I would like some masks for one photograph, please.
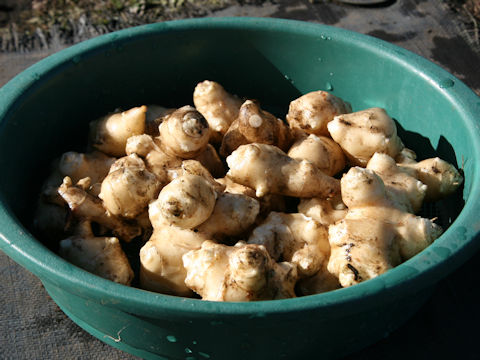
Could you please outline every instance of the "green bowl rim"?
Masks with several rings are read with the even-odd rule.
[[[166,312],[180,316],[196,314],[200,316],[219,316],[223,315],[240,316],[255,314],[279,314],[339,306],[351,306],[352,302],[367,301],[373,297],[384,296],[393,296],[400,291],[415,291],[424,286],[431,285],[468,259],[478,247],[476,239],[480,233],[480,223],[476,214],[480,213],[480,203],[473,200],[480,198],[480,167],[474,163],[472,184],[469,196],[462,211],[454,222],[437,241],[418,255],[380,276],[352,287],[320,294],[291,299],[244,303],[222,303],[175,297],[123,286],[98,277],[72,265],[50,251],[31,235],[4,203],[0,201],[0,248],[17,262],[38,276],[42,281],[71,290],[73,285],[80,296],[116,306],[130,308],[134,306],[137,311],[147,316]],[[135,27],[100,36],[67,48],[40,61],[16,76],[0,90],[0,132],[3,121],[15,107],[17,101],[35,89],[36,82],[68,65],[75,58],[122,41],[132,41],[136,38],[155,34],[159,32],[182,31],[201,29],[269,30],[318,36],[324,35],[338,41],[356,44],[411,69],[437,87],[440,79],[453,79],[455,86],[441,90],[460,111],[465,124],[472,135],[476,154],[480,154],[480,122],[476,114],[480,114],[480,99],[462,82],[438,66],[419,56],[404,49],[373,37],[330,26],[293,20],[242,17],[244,18],[205,18],[169,21]],[[446,248],[449,255],[442,251],[438,248]]]

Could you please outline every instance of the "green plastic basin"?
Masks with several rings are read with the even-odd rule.
[[[419,56],[377,39],[332,27],[286,20],[246,18],[209,18],[160,23],[134,28],[102,36],[68,48],[36,64],[13,79],[0,90],[0,249],[40,278],[52,298],[80,326],[107,343],[141,357],[155,359],[333,358],[347,354],[376,341],[400,325],[422,305],[434,284],[469,258],[479,246],[480,214],[480,99],[455,77]],[[42,244],[30,233],[31,210],[51,159],[68,150],[81,150],[85,141],[89,121],[114,109],[153,103],[171,106],[191,104],[194,85],[205,79],[216,80],[232,92],[258,99],[265,108],[284,118],[291,100],[309,91],[324,89],[350,102],[355,110],[376,106],[384,107],[398,122],[401,134],[407,145],[426,157],[436,154],[464,169],[465,182],[461,194],[433,208],[448,228],[442,236],[423,252],[382,276],[355,286],[323,294],[293,299],[247,303],[217,303],[162,295],[116,284],[90,274],[66,262]]]

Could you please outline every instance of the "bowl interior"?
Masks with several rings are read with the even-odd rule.
[[[420,271],[437,268],[448,256],[465,248],[479,230],[478,219],[472,230],[465,225],[476,219],[471,214],[476,205],[471,201],[471,194],[478,194],[479,131],[474,112],[480,113],[480,100],[457,79],[434,65],[406,51],[372,38],[330,27],[287,21],[260,19],[205,19],[149,25],[103,36],[65,50],[33,66],[0,90],[0,197],[5,207],[0,210],[3,237],[10,242],[21,241],[32,245],[34,241],[21,225],[29,228],[32,206],[52,159],[69,150],[83,151],[89,121],[118,108],[125,109],[143,104],[160,104],[171,108],[192,103],[192,92],[197,83],[206,79],[218,81],[230,92],[259,100],[263,107],[284,119],[290,101],[307,92],[315,90],[328,90],[352,104],[354,111],[375,106],[383,107],[398,122],[400,135],[408,147],[415,149],[421,158],[437,155],[463,169],[465,177],[464,193],[434,211],[446,226],[458,215],[465,201],[467,212],[462,214],[443,237],[423,254],[369,284],[341,290],[343,299],[389,286],[396,286],[401,280],[417,276]],[[81,276],[108,289],[118,289],[117,285],[86,275]],[[37,247],[33,250],[38,263],[44,260],[46,251]],[[322,296],[326,303],[335,302],[334,293],[316,296],[315,304]],[[49,260],[61,263],[61,259],[49,254]],[[71,278],[80,276],[70,269]],[[138,291],[139,297],[151,295]],[[310,300],[294,299],[296,303]]]

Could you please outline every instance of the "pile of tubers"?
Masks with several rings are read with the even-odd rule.
[[[35,227],[42,237],[57,241],[60,255],[75,265],[107,279],[126,285],[136,284],[143,289],[168,294],[217,301],[248,301],[289,298],[319,293],[353,285],[380,275],[417,254],[441,235],[443,229],[431,220],[417,216],[424,201],[434,201],[454,193],[464,180],[455,167],[437,157],[416,162],[416,154],[405,147],[398,136],[395,123],[383,108],[374,108],[353,112],[349,103],[325,91],[310,92],[291,102],[285,122],[261,108],[257,101],[237,98],[214,81],[202,81],[194,90],[192,106],[169,109],[156,105],[135,107],[127,111],[110,114],[91,123],[87,153],[67,152],[54,162],[52,171],[42,187],[34,220]],[[128,242],[138,242],[140,267],[136,276],[124,249]]]

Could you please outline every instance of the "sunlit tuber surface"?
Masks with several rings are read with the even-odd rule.
[[[248,301],[274,299],[281,299],[295,297],[294,286],[297,279],[296,267],[288,262],[276,263],[269,255],[263,246],[239,242],[234,246],[228,246],[210,241],[205,241],[202,245],[201,249],[188,252],[183,257],[184,266],[187,272],[185,283],[205,300],[218,301]]]
[[[342,286],[349,286],[379,275],[415,255],[429,245],[442,234],[442,229],[430,220],[419,217],[407,212],[405,208],[405,201],[398,202],[399,194],[392,193],[379,176],[372,170],[353,166],[342,178],[341,183],[343,200],[349,209],[345,218],[329,227],[329,239],[331,247],[331,254],[327,270],[337,275]]]
[[[149,208],[150,218],[154,227],[158,224],[172,224],[186,229],[190,229],[199,225],[209,218],[213,211],[216,200],[216,193],[212,184],[201,176],[189,174],[185,174],[173,180],[161,190],[157,200],[151,203]]]
[[[379,153],[375,153],[369,161],[366,168],[372,170],[382,179],[391,202],[395,203],[396,208],[412,213],[416,213],[420,210],[427,191],[427,186],[416,178],[412,173],[397,166],[393,158],[385,154]]]
[[[413,171],[416,177],[427,186],[425,201],[435,201],[455,193],[463,181],[463,178],[457,169],[451,164],[437,157],[423,160],[419,162],[415,161],[417,155],[412,151],[406,148],[406,151],[401,153],[396,159],[399,163],[399,166],[406,171]]]
[[[340,194],[332,198],[328,199],[315,198],[301,199],[298,205],[298,211],[303,214],[313,219],[323,225],[328,225],[333,224],[338,221],[344,218],[347,212],[346,207],[342,200]]]
[[[192,158],[204,151],[209,142],[210,130],[208,123],[203,116],[194,108],[190,106],[183,106],[165,117],[159,128],[159,138],[161,148],[166,154],[184,159]]]
[[[286,119],[290,127],[300,129],[304,132],[309,134],[324,135],[328,135],[327,124],[336,116],[341,114],[350,113],[352,109],[349,103],[345,102],[341,99],[325,91],[315,91],[306,94],[295,100],[290,103],[289,110]]]
[[[101,200],[87,193],[80,184],[74,185],[69,177],[65,177],[58,190],[59,195],[64,199],[71,211],[72,216],[79,222],[84,221],[91,221],[103,226],[111,230],[115,236],[126,241],[130,241],[141,234],[141,228],[136,224],[127,222],[109,213],[102,205]]]
[[[239,111],[242,101],[235,96],[230,94],[217,82],[205,80],[197,85],[194,90],[193,97],[194,104],[196,108],[207,120],[212,131],[211,137],[211,141],[215,143],[220,143],[223,137],[233,122],[238,116]]]
[[[140,250],[140,283],[141,287],[147,290],[168,294],[183,296],[192,296],[192,290],[185,284],[185,280],[187,273],[183,265],[182,256],[191,250],[199,249],[204,241],[206,240],[204,236],[189,229],[183,229],[176,226],[165,224],[157,225],[153,218],[154,231],[150,239]]]
[[[125,285],[129,285],[133,279],[134,274],[126,256],[121,247],[119,240],[115,237],[96,237],[93,233],[89,222],[86,221],[79,224],[74,234],[60,242],[60,248],[59,252],[61,256],[75,265],[106,279]]]
[[[160,190],[161,183],[154,174],[148,171],[145,167],[143,160],[136,155],[132,154],[118,159],[112,166],[109,173],[103,181],[101,187],[101,191],[98,197],[103,200],[103,204],[110,214],[121,216],[127,218],[134,219],[145,210],[150,202],[156,198]]]
[[[277,261],[281,259],[296,265],[300,277],[312,276],[319,271],[324,262],[328,261],[330,251],[330,247],[328,241],[328,235],[326,227],[309,218],[302,214],[296,213],[285,214],[283,213],[271,212],[262,224],[254,229],[248,240],[248,244],[256,244],[265,246],[271,257]]]
[[[255,199],[246,195],[234,194],[226,192],[220,194],[215,204],[214,210],[208,219],[195,229],[210,239],[215,239],[222,240],[226,238],[240,235],[249,229],[255,222],[260,210],[260,203]]]
[[[338,277],[340,283],[344,288],[378,276],[395,266],[399,265],[401,261],[399,254],[394,224],[370,218],[362,219],[344,219],[334,225],[329,227],[329,236],[331,248],[331,254],[328,266],[328,270]]]
[[[395,123],[382,108],[373,108],[353,113],[347,102],[324,91],[311,92],[291,102],[286,123],[260,107],[258,102],[249,100],[242,103],[215,82],[203,81],[194,91],[195,108],[187,106],[169,110],[158,105],[142,106],[104,117],[91,123],[88,152],[67,152],[53,162],[49,175],[43,184],[33,220],[36,231],[48,241],[49,248],[59,248],[67,259],[89,271],[126,285],[132,283],[132,271],[120,245],[125,241],[129,257],[139,256],[140,263],[131,262],[141,288],[161,293],[220,301],[249,301],[279,299],[316,294],[356,284],[379,275],[417,254],[439,237],[443,230],[431,220],[414,215],[424,212],[423,200],[432,201],[454,193],[464,180],[454,166],[438,158],[417,161],[415,152],[404,147],[397,135]]]
[[[216,193],[222,193],[225,189],[225,185],[217,181],[212,175],[207,168],[202,165],[199,161],[195,160],[184,160],[179,168],[173,169],[172,168],[172,172],[176,172],[176,176],[174,178],[184,175],[196,175],[201,177],[208,181]]]
[[[338,194],[340,189],[338,180],[326,175],[314,165],[307,161],[298,161],[291,158],[277,147],[270,145],[253,143],[241,146],[236,150],[227,158],[227,162],[230,169],[227,175],[236,182],[255,189],[257,198],[269,194],[278,194],[297,197],[320,197],[327,198]]]
[[[90,138],[93,146],[106,154],[117,157],[126,155],[125,150],[126,141],[130,136],[143,134],[145,130],[145,121],[147,106],[143,106],[133,108],[127,111],[106,116],[90,123]]]
[[[223,138],[220,150],[220,154],[225,157],[229,155],[240,146],[251,143],[257,143],[274,145],[282,150],[286,151],[293,141],[293,136],[291,131],[285,123],[270,113],[261,109],[259,105],[251,100],[247,100],[241,106],[238,117],[232,124]]]
[[[60,159],[58,167],[60,172],[64,177],[69,176],[73,182],[76,182],[83,178],[89,177],[92,184],[101,183],[108,173],[111,165],[115,162],[116,158],[108,156],[101,152],[95,151],[87,154],[70,151],[63,154]]]
[[[216,179],[216,181],[226,186],[225,191],[234,194],[240,194],[252,197],[259,201],[260,207],[259,215],[260,215],[257,219],[265,218],[271,211],[284,212],[286,211],[286,205],[285,201],[284,196],[277,194],[268,194],[258,198],[255,191],[251,188],[234,182],[231,178],[227,177],[222,177],[224,178]]]
[[[375,152],[385,153],[394,158],[404,147],[402,142],[398,136],[396,126],[392,118],[382,108],[371,108],[369,109],[360,111],[353,113],[335,116],[334,120],[328,123],[328,130],[334,141],[339,144],[353,165],[365,166]]]
[[[292,145],[287,154],[292,158],[299,161],[304,160],[310,161],[327,175],[332,176],[338,173],[344,169],[346,164],[345,156],[340,146],[331,139],[327,137],[310,134],[309,136],[303,136]]]

